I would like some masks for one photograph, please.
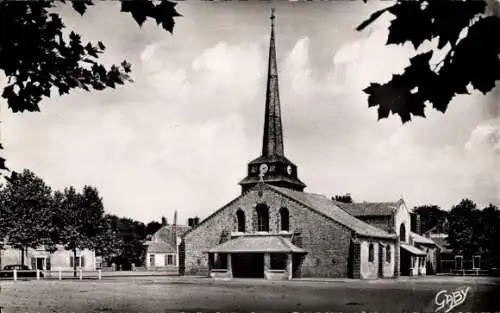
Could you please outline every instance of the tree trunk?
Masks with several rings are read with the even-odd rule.
[[[73,262],[74,278],[78,277],[77,276],[77,271],[76,260],[77,252],[75,247],[73,250]]]

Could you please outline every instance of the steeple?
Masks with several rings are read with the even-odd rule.
[[[275,156],[284,157],[283,136],[281,121],[281,114],[279,94],[278,77],[275,43],[275,39],[274,20],[275,20],[274,9],[272,9],[271,22],[271,30],[268,65],[267,88],[266,93],[265,116],[262,153],[262,156]]]
[[[240,183],[243,192],[260,182],[266,183],[295,190],[301,191],[305,188],[305,184],[300,181],[297,176],[297,166],[286,158],[284,152],[283,134],[281,116],[278,79],[278,73],[275,42],[275,20],[274,9],[272,9],[271,20],[271,30],[268,61],[267,90],[266,88],[265,110],[264,129],[262,147],[262,155],[248,164],[248,175]]]

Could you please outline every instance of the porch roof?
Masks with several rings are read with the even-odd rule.
[[[413,232],[411,232],[410,235],[415,243],[431,245],[436,245],[436,243],[432,240],[430,239]]]
[[[307,253],[304,249],[298,247],[291,243],[289,239],[279,236],[241,236],[218,245],[205,252],[212,253],[262,253],[266,252],[287,253]]]
[[[413,255],[421,256],[425,256],[426,254],[425,252],[413,246],[405,244],[401,244],[400,247],[408,252]]]

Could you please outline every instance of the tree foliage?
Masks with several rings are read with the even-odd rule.
[[[131,80],[131,65],[126,61],[107,67],[99,62],[99,57],[105,50],[105,45],[101,42],[85,42],[77,32],[67,30],[60,15],[51,11],[54,6],[69,4],[82,16],[95,2],[91,0],[72,1],[58,0],[41,0],[37,1],[0,1],[0,19],[4,28],[9,30],[0,32],[0,70],[4,71],[8,81],[1,95],[6,100],[9,108],[14,112],[40,111],[39,105],[43,98],[49,98],[56,89],[60,96],[66,94],[75,89],[92,90],[102,90],[115,87]],[[148,19],[153,20],[164,29],[172,33],[174,25],[174,18],[181,15],[175,9],[176,3],[169,1],[162,1],[155,5],[153,1],[137,0],[122,0],[120,11],[131,15],[140,26]],[[5,159],[0,158],[0,169],[6,170]]]
[[[463,255],[467,259],[471,259],[471,256],[477,254],[482,256],[481,261],[483,266],[496,267],[500,267],[500,247],[498,243],[500,239],[500,212],[498,208],[491,204],[482,210],[477,209],[476,204],[472,201],[468,199],[464,199],[457,205],[453,207],[448,216],[448,226],[447,230],[449,247],[453,249],[454,253]]]
[[[356,28],[362,30],[387,12],[395,16],[389,27],[389,33],[386,44],[403,44],[410,41],[416,50],[426,41],[437,40],[437,49],[450,48],[438,65],[430,64],[431,57],[440,52],[436,49],[422,52],[410,59],[410,65],[404,69],[404,73],[393,75],[391,80],[385,83],[371,83],[364,91],[368,96],[369,107],[378,107],[378,119],[387,118],[390,113],[399,115],[403,123],[411,120],[412,116],[425,117],[424,109],[428,103],[435,109],[443,113],[447,110],[449,102],[457,95],[468,94],[473,88],[485,94],[494,88],[496,81],[500,79],[500,17],[487,15],[487,4],[485,0],[460,0],[456,1],[442,0],[425,0],[405,1],[399,0],[393,5],[374,13]]]
[[[335,195],[333,198],[332,196],[332,200],[345,203],[353,203],[353,200],[350,193],[346,193],[348,194],[340,195]]]
[[[128,218],[111,215],[109,216],[111,227],[120,239],[121,244],[115,256],[110,259],[110,261],[120,266],[120,268],[126,270],[131,269],[132,263],[139,265],[143,264],[146,250],[145,244],[146,236],[146,227],[144,223]]]
[[[111,253],[116,248],[113,239],[116,239],[116,235],[111,228],[104,217],[104,210],[102,200],[99,195],[97,189],[89,186],[84,186],[82,193],[77,192],[73,186],[65,189],[57,207],[57,215],[59,230],[58,236],[60,243],[64,245],[65,249],[72,251],[76,260],[77,250],[88,249]],[[74,274],[76,277],[76,262],[73,262]]]
[[[161,223],[157,221],[150,221],[146,226],[146,235],[152,235],[158,231],[162,226],[162,223]],[[167,221],[165,219],[165,225],[167,225]]]
[[[478,246],[474,244],[477,232],[475,232],[474,226],[476,226],[475,220],[478,216],[478,211],[474,202],[469,199],[464,199],[457,205],[453,206],[448,217],[448,237],[447,239],[450,246],[456,254],[463,254],[468,256],[478,252],[477,250]]]
[[[24,255],[27,248],[37,248],[43,245],[47,246],[51,248],[55,245],[50,235],[50,230],[54,228],[51,211],[53,205],[51,188],[45,184],[43,180],[30,171],[26,169],[19,174],[13,172],[2,192],[1,200],[3,232],[7,235],[5,238],[7,244],[22,251],[22,262],[24,265]]]
[[[439,206],[435,205],[425,205],[419,206],[414,208],[414,212],[420,216],[420,229],[421,233],[425,233],[432,228],[444,222],[448,214],[448,212],[441,210]]]

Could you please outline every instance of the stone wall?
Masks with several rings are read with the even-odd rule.
[[[367,238],[360,240],[360,278],[366,279],[385,278],[394,277],[395,259],[396,261],[395,250],[395,243],[391,241],[387,241]],[[369,257],[369,248],[370,244],[373,245],[373,261],[370,262]],[[391,251],[389,261],[387,259],[386,250],[386,246],[389,246]]]
[[[349,272],[351,231],[327,217],[308,208],[276,192],[265,187],[257,187],[237,198],[220,210],[200,223],[198,227],[187,233],[184,237],[185,255],[184,272],[188,275],[202,275],[208,273],[208,256],[205,252],[223,242],[228,234],[236,229],[236,210],[241,209],[245,214],[245,224],[246,232],[255,232],[255,209],[258,203],[265,203],[269,208],[269,217],[270,233],[279,234],[279,209],[285,207],[289,210],[290,220],[290,232],[300,236],[300,246],[308,252],[302,263],[301,273],[303,277],[347,277]]]

